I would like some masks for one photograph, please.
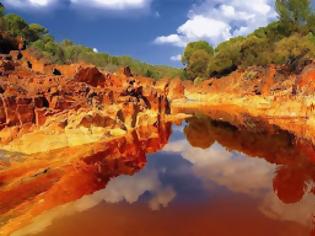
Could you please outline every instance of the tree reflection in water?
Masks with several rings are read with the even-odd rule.
[[[245,154],[249,157],[257,157],[262,158],[269,162],[277,165],[277,169],[276,174],[273,180],[273,188],[278,197],[282,202],[287,204],[294,203],[301,201],[304,195],[310,192],[315,193],[314,182],[315,184],[315,150],[313,144],[304,140],[295,138],[292,134],[281,130],[276,127],[272,127],[267,130],[262,130],[248,129],[244,127],[236,127],[228,123],[215,121],[205,117],[197,118],[195,117],[188,120],[188,124],[184,130],[187,139],[192,146],[205,149],[217,142],[229,150],[234,150]]]

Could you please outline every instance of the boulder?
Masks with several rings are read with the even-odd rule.
[[[105,83],[105,79],[106,81],[104,74],[103,74],[95,67],[88,67],[80,69],[74,77],[75,80],[81,82],[83,82],[94,87],[101,86],[99,87],[104,87]]]
[[[129,66],[125,67],[124,66],[123,73],[124,75],[128,77],[133,77],[133,75]]]

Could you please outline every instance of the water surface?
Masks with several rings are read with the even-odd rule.
[[[78,167],[81,174],[70,178],[64,192],[58,192],[56,196],[69,194],[75,196],[64,201],[51,200],[51,206],[40,214],[33,217],[30,223],[16,231],[13,235],[113,235],[122,236],[137,235],[141,236],[208,235],[283,235],[287,236],[312,235],[315,206],[314,189],[315,171],[315,152],[313,146],[305,141],[299,140],[289,133],[279,130],[271,132],[237,128],[224,122],[217,122],[205,117],[196,117],[183,122],[180,126],[174,125],[133,134],[133,138],[126,141],[103,144],[103,148],[111,146],[106,152],[99,152],[84,159],[86,163],[101,164],[102,168],[98,168],[97,173],[103,173],[94,181],[85,181],[86,177],[81,177],[83,172],[89,176],[96,172],[84,172]],[[117,152],[116,147],[123,146],[124,150],[119,152],[123,158],[111,162],[107,157]],[[34,204],[49,204],[49,198],[45,196],[45,200],[35,200]],[[48,196],[49,187],[39,195]],[[98,181],[100,184],[93,187],[85,186]],[[29,214],[34,206],[20,214]],[[87,189],[76,194],[78,188]],[[73,189],[69,187],[73,183]]]

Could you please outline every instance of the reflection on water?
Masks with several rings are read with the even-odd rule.
[[[11,233],[15,235],[91,235],[132,235],[280,235],[312,235],[315,207],[315,151],[313,145],[305,141],[297,139],[290,134],[273,127],[263,130],[240,129],[226,123],[213,121],[204,117],[188,119],[182,126],[173,126],[172,136],[170,123],[153,127],[140,129],[123,138],[109,142],[93,144],[16,158],[8,158],[0,171],[0,232],[5,235]]]

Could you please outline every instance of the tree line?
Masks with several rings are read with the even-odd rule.
[[[185,67],[185,76],[187,79],[200,81],[208,78],[209,76],[214,77],[220,77],[226,75],[239,68],[246,68],[250,66],[264,66],[270,64],[289,64],[298,61],[303,61],[315,58],[315,13],[312,9],[310,0],[275,0],[275,7],[278,14],[278,20],[269,24],[265,27],[260,28],[247,36],[241,36],[233,38],[220,44],[215,49],[205,41],[200,41],[189,43],[186,47],[182,56],[182,62]]]

